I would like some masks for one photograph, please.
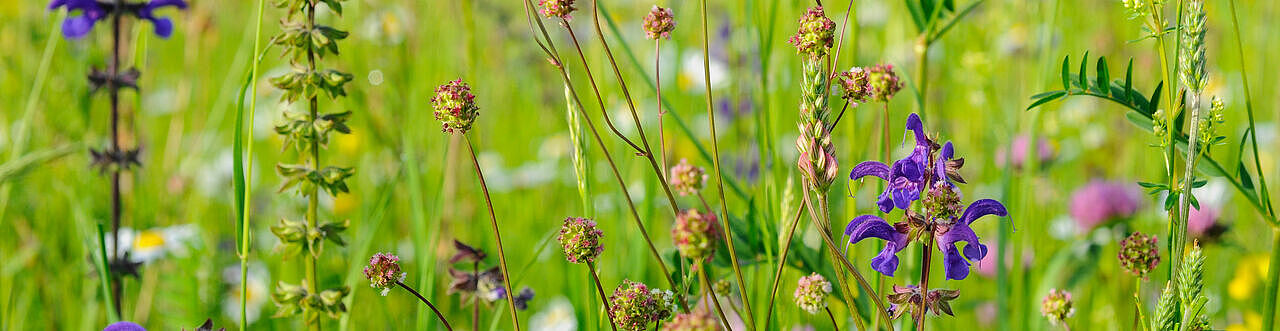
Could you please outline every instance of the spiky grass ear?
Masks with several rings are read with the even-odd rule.
[[[1177,295],[1172,283],[1167,282],[1165,287],[1160,296],[1155,313],[1152,319],[1152,325],[1151,329],[1157,331],[1168,331],[1177,330],[1179,318],[1179,309]]]
[[[1204,258],[1202,250],[1196,242],[1186,256],[1177,276],[1179,285],[1178,293],[1181,304],[1182,316],[1181,320],[1197,324],[1204,320],[1203,310],[1208,300],[1203,293],[1203,266]]]

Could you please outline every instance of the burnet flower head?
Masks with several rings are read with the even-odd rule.
[[[1124,270],[1141,278],[1147,279],[1148,274],[1156,268],[1160,262],[1159,247],[1156,236],[1152,235],[1146,235],[1140,232],[1135,232],[1120,242],[1120,250],[1118,254],[1118,258]]]
[[[868,102],[872,92],[868,72],[864,69],[859,67],[855,67],[847,71],[843,71],[837,74],[835,84],[841,97],[849,102],[855,107],[860,104]]]
[[[703,187],[708,177],[704,168],[694,166],[688,163],[686,159],[681,159],[681,161],[670,169],[670,174],[669,183],[681,196],[696,195]]]
[[[879,64],[866,69],[868,79],[868,98],[872,101],[887,102],[904,86],[895,72],[892,64]]]
[[[566,20],[571,20],[571,13],[577,9],[574,5],[575,0],[539,0],[539,5],[544,8],[540,11],[546,18],[555,18],[557,17]]]
[[[702,307],[694,309],[688,313],[679,314],[669,323],[663,325],[662,331],[718,331],[723,330],[721,323],[712,313],[709,308]]]
[[[681,211],[677,216],[676,224],[672,231],[673,240],[681,256],[696,261],[704,261],[710,259],[716,247],[717,238],[719,238],[720,231],[715,214],[699,212],[696,208]]]
[[[174,7],[185,10],[188,4],[183,0],[154,0],[136,3],[124,3],[120,5],[113,5],[109,3],[100,3],[96,0],[52,0],[48,7],[51,11],[65,7],[69,14],[62,24],[62,32],[64,37],[74,39],[87,35],[97,22],[104,19],[113,14],[120,15],[131,15],[150,22],[154,25],[156,35],[166,39],[172,34],[173,24],[169,18],[157,16],[155,12],[166,7]]]
[[[1066,319],[1074,315],[1075,311],[1071,293],[1064,290],[1055,289],[1051,289],[1049,294],[1043,299],[1041,309],[1042,315],[1046,317],[1053,326],[1064,324]]]
[[[671,312],[669,305],[662,302],[653,295],[653,291],[645,284],[628,280],[624,280],[609,297],[610,307],[609,313],[620,330],[635,331],[647,330],[648,325],[658,322],[670,316]]]
[[[675,29],[675,23],[672,10],[669,8],[665,8],[654,5],[649,13],[645,17],[643,21],[643,27],[646,34],[646,38],[653,40],[661,39],[670,39],[670,33]]]
[[[799,307],[810,314],[816,314],[818,311],[827,307],[826,298],[832,291],[831,283],[821,275],[815,272],[808,276],[801,277],[798,281],[797,286],[793,294],[794,299]]]
[[[380,289],[380,294],[386,296],[392,288],[404,280],[407,274],[402,272],[398,263],[399,259],[397,256],[389,253],[376,253],[371,258],[368,266],[363,269],[364,274],[370,282],[370,286],[376,289]]]
[[[966,207],[962,205],[958,183],[965,183],[957,171],[963,164],[963,159],[955,157],[955,149],[949,141],[940,147],[927,136],[919,116],[911,113],[908,118],[906,128],[914,133],[916,144],[911,154],[888,165],[875,161],[862,162],[853,168],[850,177],[854,181],[870,175],[889,182],[877,202],[881,211],[888,213],[897,208],[905,211],[904,220],[892,224],[875,215],[861,215],[849,222],[844,233],[850,237],[850,244],[869,238],[876,238],[886,241],[885,247],[871,262],[872,268],[888,276],[893,276],[900,262],[897,256],[909,243],[918,240],[931,240],[943,256],[943,266],[946,279],[962,280],[969,275],[970,261],[982,259],[987,253],[987,248],[972,229],[970,224],[986,215],[1007,216],[1007,211],[1002,203],[991,199],[976,200]],[[912,203],[924,199],[919,211],[912,209]],[[962,251],[956,245],[962,242],[967,243]]]
[[[597,223],[591,219],[574,217],[568,217],[564,221],[557,240],[560,242],[567,260],[572,263],[592,263],[601,253],[604,249],[602,240],[603,236],[603,232],[597,228]]]
[[[835,25],[833,21],[826,17],[823,9],[820,5],[808,9],[805,15],[799,20],[800,26],[797,32],[788,41],[796,47],[799,54],[805,55],[810,59],[818,59],[828,54],[830,49],[834,43],[834,35]]]
[[[436,87],[436,95],[431,98],[435,118],[442,122],[442,131],[451,133],[456,132],[462,134],[467,133],[478,115],[479,108],[475,103],[475,96],[471,92],[469,85],[461,80],[461,78]]]

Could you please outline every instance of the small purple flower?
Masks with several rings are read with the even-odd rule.
[[[983,199],[971,203],[959,217],[954,219],[953,223],[947,224],[947,220],[938,220],[926,226],[932,228],[935,245],[943,253],[944,272],[947,279],[962,280],[968,276],[971,262],[984,258],[989,251],[969,225],[983,216],[989,215],[1006,216],[1008,210],[997,200]],[[911,224],[925,222],[919,218],[894,224],[890,224],[880,217],[872,215],[862,215],[853,219],[846,227],[845,234],[850,237],[850,243],[854,244],[868,238],[876,238],[886,241],[886,245],[878,255],[871,260],[872,268],[887,276],[893,276],[899,264],[899,258],[895,255],[903,250],[911,241],[912,231],[920,226]],[[968,243],[962,251],[956,244],[962,242]]]
[[[1141,190],[1127,183],[1094,180],[1075,191],[1072,195],[1069,208],[1070,214],[1082,232],[1087,232],[1098,226],[1111,220],[1129,217],[1136,213],[1140,206]]]
[[[531,288],[525,287],[514,297],[514,304],[518,310],[526,310],[528,307],[528,302],[532,300],[535,294]]]
[[[135,323],[126,321],[120,321],[107,326],[103,331],[147,331],[144,327]]]
[[[906,129],[914,133],[916,144],[911,154],[907,157],[893,162],[892,166],[876,161],[865,161],[853,167],[849,179],[858,180],[867,176],[873,176],[889,181],[885,191],[879,196],[877,204],[882,212],[888,213],[895,208],[907,210],[912,202],[918,200],[924,187],[926,167],[933,150],[933,144],[925,134],[922,122],[917,114],[911,113],[907,120]],[[948,160],[953,155],[943,154]],[[947,163],[946,159],[938,163]]]
[[[93,28],[96,23],[112,14],[129,14],[153,23],[157,35],[163,38],[167,38],[171,35],[173,28],[172,21],[166,17],[157,17],[154,11],[170,6],[185,10],[188,4],[183,0],[154,0],[139,4],[129,3],[120,4],[110,3],[100,3],[95,0],[53,0],[49,5],[49,10],[56,10],[64,6],[70,15],[64,21],[62,27],[64,38],[76,39],[85,36]],[[79,10],[79,14],[71,14]]]
[[[1033,155],[1036,157],[1038,164],[1043,165],[1052,161],[1054,156],[1054,152],[1052,147],[1046,139],[1042,138],[1036,140],[1036,144],[1033,151],[1030,143],[1031,139],[1025,135],[1016,136],[1010,147],[1012,150],[1012,157],[1008,157],[1010,151],[1003,148],[999,149],[996,153],[996,164],[1003,166],[1009,165],[1014,169],[1021,169],[1029,159],[1028,156]]]

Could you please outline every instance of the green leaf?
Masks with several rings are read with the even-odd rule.
[[[1101,93],[1106,94],[1110,93],[1110,78],[1105,56],[1099,58],[1096,65],[1096,85]]]
[[[1025,109],[1029,110],[1037,107],[1060,98],[1066,96],[1067,92],[1063,91],[1053,91],[1051,92],[1046,92],[1047,94],[1042,97],[1035,101],[1029,106]]]
[[[924,31],[925,24],[922,10],[916,0],[903,0],[911,16],[917,32]]]
[[[1089,87],[1087,75],[1086,71],[1087,67],[1088,59],[1088,52],[1087,50],[1082,59],[1080,64],[1078,81],[1079,85],[1083,90],[1088,91]]]
[[[1255,189],[1252,178],[1243,162],[1238,163],[1237,175],[1240,179],[1242,187],[1251,191]]]
[[[1126,73],[1123,88],[1124,94],[1123,98],[1124,101],[1129,102],[1132,100],[1132,94],[1129,92],[1132,91],[1132,87],[1133,60],[1131,57],[1127,66]]]
[[[1069,65],[1070,61],[1070,57],[1068,54],[1063,60],[1062,64],[1061,73],[1061,77],[1063,90],[1067,91],[1071,90]]]
[[[1135,125],[1149,132],[1154,130],[1154,121],[1150,118],[1142,114],[1135,111],[1128,111],[1125,115],[1128,120]]]

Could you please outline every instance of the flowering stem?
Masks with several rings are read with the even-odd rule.
[[[838,123],[847,109],[851,103],[847,100],[846,99],[844,105],[834,121],[830,126],[831,128],[835,128]]]
[[[247,310],[248,298],[248,267],[250,235],[250,215],[249,210],[250,202],[248,198],[251,189],[249,180],[252,169],[248,168],[242,175],[243,186],[241,206],[241,236],[240,240],[241,252],[239,252],[240,264],[240,316],[239,320],[241,330],[248,330]],[[250,111],[249,132],[253,131],[253,114],[256,110],[257,82],[261,35],[263,16],[265,5],[265,0],[258,0],[258,7],[254,41],[254,50],[250,58],[252,62],[248,84],[251,90],[249,103]],[[248,158],[247,162],[238,162],[235,167],[242,168],[247,164],[252,164],[252,140],[247,143],[247,149],[243,155]],[[236,131],[236,135],[242,137],[246,134],[242,131]],[[236,121],[243,121],[243,116]],[[236,138],[238,142],[244,138]]]
[[[832,323],[833,329],[833,330],[838,331],[839,331],[839,327],[837,322],[832,312],[829,307],[824,307],[825,310]]]
[[[665,182],[668,180],[664,177],[666,169],[670,169],[667,159],[663,118],[666,112],[663,106],[661,92],[660,61],[661,53],[660,49],[661,43],[661,39],[655,39],[655,89],[658,111],[658,122],[660,146],[659,153],[661,156],[662,168],[664,171],[659,172],[659,177]]]
[[[787,233],[786,238],[779,256],[779,260],[772,283],[769,302],[765,317],[766,319],[765,330],[769,330],[771,325],[772,313],[780,281],[787,259],[789,250],[791,246],[793,236],[804,210],[803,206],[797,208],[796,215],[791,222]]]
[[[632,217],[646,242],[653,257],[657,262],[664,277],[672,288],[676,288],[676,283],[670,274],[661,255],[657,250],[647,232],[627,189],[626,184],[593,122],[584,109],[583,104],[575,89],[571,88],[571,81],[553,43],[540,19],[535,19],[532,13],[534,8],[531,0],[525,0],[525,9],[526,15],[532,31],[535,23],[543,39],[539,40],[535,34],[534,40],[544,52],[548,59],[561,75],[562,79],[574,102],[578,105],[577,109],[581,117],[585,121],[608,164],[623,194],[623,199],[627,204]],[[677,302],[681,308],[687,311],[688,306],[685,300],[681,297]],[[542,40],[547,40],[544,46]]]
[[[594,262],[587,261],[587,264],[594,283],[602,301],[601,301],[604,307],[604,310],[610,322],[611,330],[617,331],[616,324],[613,319],[613,315],[611,309],[608,297],[599,278]]]
[[[480,183],[488,210],[498,252],[504,285],[507,290],[505,292],[514,329],[518,331],[521,329],[519,324],[518,315],[513,295],[514,289],[511,285],[511,281],[503,248],[501,237],[490,197],[483,174],[478,162],[474,148],[469,136],[464,135],[474,168]]]
[[[304,263],[307,292],[311,295],[319,296],[318,279],[316,269],[318,258],[314,253],[309,253],[304,259]],[[319,185],[310,185],[307,194],[309,201],[306,216],[307,225],[309,229],[318,229]],[[318,170],[322,168],[319,153],[319,145],[320,133],[312,129],[309,149],[312,169]],[[319,312],[309,308],[305,319],[309,330],[317,331],[321,329],[318,316]],[[306,23],[309,30],[315,28],[315,2],[307,2],[307,18]],[[309,72],[315,72],[317,68],[314,49],[309,42],[307,48],[308,68]],[[318,96],[314,95],[309,98],[310,119],[319,118],[318,105]]]
[[[1135,277],[1135,287],[1133,295],[1135,306],[1135,324],[1133,328],[1134,330],[1138,330],[1138,325],[1142,325],[1142,330],[1148,330],[1149,328],[1147,323],[1145,323],[1145,318],[1143,315],[1143,309],[1140,298],[1142,279],[1141,277]]]
[[[644,150],[631,141],[616,128],[611,121],[601,94],[592,74],[580,44],[573,30],[567,20],[562,18],[562,23],[569,34],[581,61],[586,75],[598,102],[604,120],[608,127],[621,139],[638,152],[644,152]]]
[[[435,314],[440,321],[445,327],[448,330],[453,331],[451,326],[446,319],[438,309],[427,299],[418,292],[409,286],[399,281],[396,281],[396,284],[413,294],[430,308]]]
[[[122,14],[117,10],[112,10],[112,52],[111,63],[108,69],[109,78],[106,82],[110,96],[111,116],[111,148],[110,154],[121,153],[119,130],[119,87],[116,82],[119,72],[120,44],[120,37],[122,26]],[[113,248],[111,253],[112,261],[117,261],[120,257],[121,248],[119,240],[119,232],[122,212],[121,189],[121,174],[124,164],[117,163],[113,165],[112,178],[112,238]],[[121,316],[122,294],[122,285],[123,277],[112,277],[111,292],[116,316]]]
[[[811,220],[815,227],[820,228],[819,232],[824,243],[831,252],[836,260],[847,270],[854,275],[861,290],[871,298],[872,302],[876,305],[876,309],[881,320],[885,321],[885,325],[889,330],[893,331],[892,320],[888,314],[888,310],[881,299],[862,275],[851,264],[840,252],[838,247],[835,244],[828,230],[820,224],[817,217],[812,215],[814,212],[809,201],[808,189],[803,189],[804,193],[803,197],[806,205],[810,207]],[[847,287],[842,284],[842,289]],[[851,296],[846,300],[852,300]]]
[[[928,285],[931,261],[933,238],[927,238],[923,240],[922,255],[922,266],[919,291],[920,290],[922,294],[919,310],[916,317],[917,330],[924,330],[926,312],[926,302],[928,298]]]
[[[1270,259],[1270,264],[1268,268],[1268,277],[1264,300],[1264,308],[1262,313],[1264,330],[1273,330],[1276,317],[1277,294],[1280,292],[1280,229],[1273,229],[1272,253]]]
[[[730,329],[730,323],[723,311],[718,299],[712,289],[712,285],[707,274],[705,265],[700,261],[695,264],[695,269],[697,269],[704,284],[703,292],[711,299],[720,318],[726,329]]]
[[[479,322],[480,318],[479,303],[479,296],[473,295],[472,298],[472,321],[473,331],[479,331]],[[478,266],[479,261],[473,261],[473,271],[472,275],[479,275]],[[473,277],[471,288],[477,288],[478,286],[479,277]]]
[[[718,149],[718,145],[715,126],[715,117],[712,96],[712,90],[709,67],[709,47],[707,7],[707,0],[702,0],[701,7],[703,46],[704,82],[706,94],[706,107],[712,148],[713,162],[716,174],[718,192],[720,197],[721,213],[724,225],[723,236],[728,248],[733,269],[740,289],[745,289],[746,284],[742,275],[732,236],[731,224],[724,189],[724,183],[722,169]],[[746,321],[749,329],[754,330],[755,326],[753,311],[746,291],[742,291],[742,297],[743,305],[746,311]]]

